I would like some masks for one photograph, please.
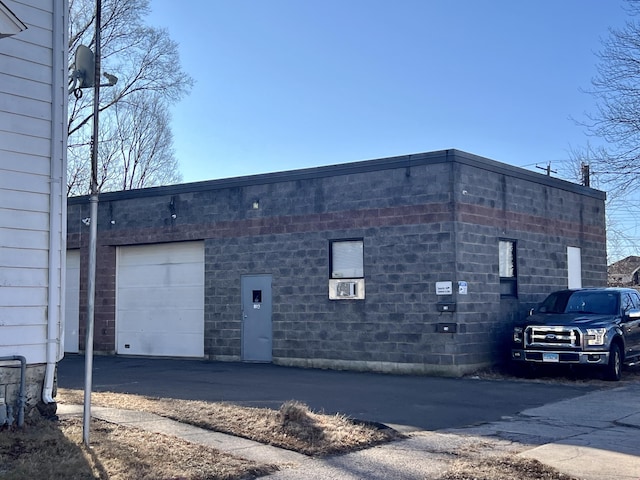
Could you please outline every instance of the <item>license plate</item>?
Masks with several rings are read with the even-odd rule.
[[[543,357],[542,358],[543,362],[559,362],[559,354],[557,353],[543,353]]]

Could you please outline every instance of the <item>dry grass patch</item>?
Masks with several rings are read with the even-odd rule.
[[[562,480],[578,480],[573,477],[559,472],[554,468],[547,466],[536,460],[513,456],[502,456],[485,459],[461,459],[454,462],[445,474],[439,480]]]
[[[42,420],[27,423],[23,429],[18,431],[0,431],[0,480],[40,479],[45,480],[87,480],[91,479],[126,480],[232,480],[247,479],[268,474],[276,470],[274,466],[257,464],[207,447],[196,445],[168,436],[93,420],[91,427],[91,448],[87,449],[82,442],[82,420],[78,418],[69,418],[54,422]]]
[[[305,404],[293,401],[287,402],[277,411],[265,408],[244,407],[226,403],[168,399],[164,398],[151,398],[135,395],[100,392],[93,392],[92,397],[92,404],[98,406],[120,408],[147,412],[207,429],[242,437],[309,455],[320,456],[348,452],[372,446],[399,438],[400,434],[390,429],[382,429],[369,425],[354,422],[342,415],[325,415],[312,412]],[[57,398],[58,402],[68,404],[83,404],[83,392],[79,390],[59,389]]]
[[[266,475],[277,470],[277,466],[260,464],[223,453],[211,448],[190,443],[174,437],[121,426],[98,420],[91,421],[91,449],[85,448],[82,441],[82,422],[80,418],[65,418],[57,422],[40,420],[35,424],[30,423],[21,431],[0,431],[0,480],[18,480],[34,478],[45,480],[130,480],[242,480]],[[91,395],[94,406],[129,409],[154,413],[180,421],[313,455],[342,453],[392,440],[400,436],[396,432],[355,423],[340,415],[323,415],[312,412],[306,405],[295,401],[287,402],[277,411],[261,408],[242,407],[229,404],[150,398],[134,395],[96,392]],[[576,480],[537,461],[516,456],[490,453],[491,443],[482,443],[451,453],[456,459],[447,461],[447,472],[437,480]],[[83,403],[83,391],[60,389],[57,396],[60,403],[79,404]]]

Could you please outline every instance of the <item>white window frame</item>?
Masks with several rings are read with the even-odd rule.
[[[330,279],[336,279],[349,278],[351,279],[364,278],[364,242],[362,238],[354,238],[350,239],[330,240],[330,259],[329,263],[330,273]]]
[[[582,280],[581,257],[581,249],[578,247],[567,246],[567,275],[568,287],[569,289],[578,288],[582,288]]]
[[[517,272],[517,245],[516,241],[512,239],[500,238],[498,243],[500,286],[500,293],[501,297],[518,297]]]

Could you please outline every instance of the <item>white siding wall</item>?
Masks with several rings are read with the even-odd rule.
[[[52,202],[64,214],[66,199],[57,194],[50,195],[52,184],[64,184],[64,164],[66,139],[63,134],[66,104],[65,96],[53,90],[54,86],[66,88],[62,71],[54,71],[55,65],[66,64],[66,53],[54,50],[54,31],[53,2],[58,0],[3,0],[4,4],[27,26],[27,30],[10,37],[0,38],[0,356],[25,355],[29,363],[44,363],[46,359],[47,329],[51,306],[62,311],[62,286],[63,263],[50,260],[60,257],[64,242],[65,223],[61,221],[51,222],[50,213]],[[50,251],[51,235],[57,236],[61,245],[60,251]],[[63,40],[66,32],[56,32]],[[50,224],[58,224],[50,234]],[[53,265],[53,271],[49,273],[49,265]]]

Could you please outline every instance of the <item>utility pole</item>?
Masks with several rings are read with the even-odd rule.
[[[87,310],[85,352],[85,377],[83,423],[83,439],[85,446],[89,447],[90,439],[91,403],[93,354],[95,296],[97,235],[98,197],[99,190],[97,181],[98,137],[99,98],[100,88],[100,62],[101,0],[96,0],[95,37],[95,53],[93,115],[93,131],[91,148],[90,216],[89,257],[87,295]]]
[[[590,165],[587,163],[582,163],[581,166],[582,178],[582,182],[583,186],[590,187]]]
[[[536,165],[536,168],[547,171],[546,172],[547,176],[551,176],[551,173],[557,173],[557,171],[551,169],[551,162],[548,162],[547,166],[545,167],[543,167]]]

